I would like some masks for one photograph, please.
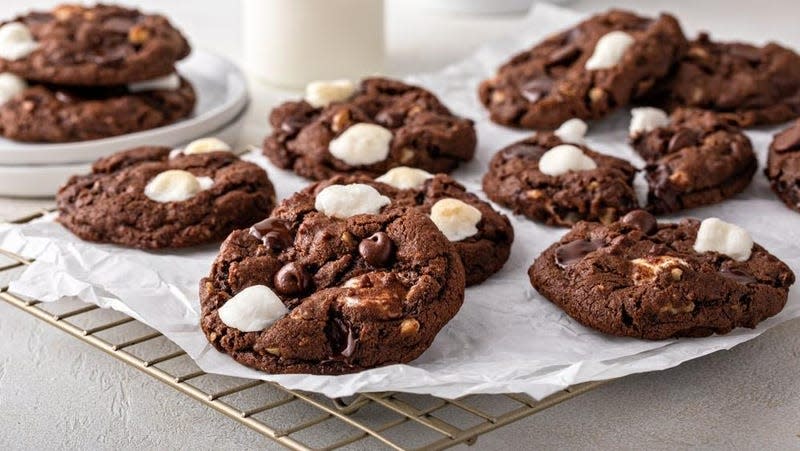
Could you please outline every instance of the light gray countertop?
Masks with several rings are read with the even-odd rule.
[[[476,449],[669,448],[728,448],[777,449],[800,448],[800,321],[788,322],[745,344],[662,372],[627,377],[479,438]],[[0,301],[0,449],[179,449],[278,448],[274,443],[142,373]],[[444,15],[417,8],[423,0],[387,0],[389,73],[396,74],[433,70],[469,54],[481,43],[513,32],[522,20],[517,16],[478,17],[465,15]],[[652,13],[666,8],[679,16],[688,33],[704,27],[718,36],[763,42],[773,38],[800,49],[800,7],[795,0],[760,2],[737,0],[611,2],[604,0],[572,2],[574,8],[590,12],[614,5]],[[207,48],[239,60],[238,1],[227,1],[222,9],[216,1],[170,2],[152,0],[136,2],[145,9],[164,11],[188,33],[196,47]],[[254,99],[241,142],[259,142],[269,105],[257,102],[265,87],[254,86]],[[0,199],[0,219],[11,219],[53,204],[52,200]],[[56,1],[5,1],[0,2],[0,17],[8,17],[31,6],[50,6]]]

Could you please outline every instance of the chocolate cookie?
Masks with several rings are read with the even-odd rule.
[[[672,16],[664,14],[655,19],[641,17],[626,11],[612,10],[594,16],[567,30],[552,36],[528,50],[516,55],[508,62],[501,66],[495,76],[481,83],[479,90],[480,101],[489,109],[491,120],[503,125],[537,129],[552,129],[570,118],[595,119],[604,117],[614,110],[645,94],[666,75],[671,67],[685,52],[687,43],[678,23]]]
[[[209,276],[201,281],[200,294],[202,311],[201,326],[209,341],[219,350],[248,366],[271,373],[342,374],[394,363],[405,363],[414,360],[428,348],[439,331],[458,311],[464,299],[464,271],[456,251],[428,217],[416,210],[396,206],[369,185],[334,185],[314,196],[307,189],[283,201],[268,219],[254,225],[251,229],[234,231],[223,244]]]
[[[796,279],[789,267],[751,240],[744,230],[715,219],[700,220],[688,219],[673,224],[657,223],[653,216],[643,211],[634,211],[609,226],[583,221],[540,255],[529,270],[530,281],[540,293],[582,324],[608,334],[657,340],[684,336],[695,337],[726,333],[737,327],[754,327],[761,321],[778,313],[786,303],[789,289]],[[716,250],[708,250],[708,244],[721,237],[731,248],[723,250],[735,257]]]
[[[27,88],[0,106],[0,134],[12,140],[35,142],[66,142],[98,139],[150,129],[170,124],[191,114],[196,102],[195,90],[188,81],[181,79],[176,89],[159,89],[133,92],[126,86],[81,88],[50,85],[35,85]]]
[[[749,184],[757,168],[757,161],[749,139],[737,126],[736,119],[718,115],[709,111],[685,109],[679,109],[672,114],[669,124],[646,131],[634,131],[631,137],[631,145],[647,162],[645,169],[649,186],[648,201],[650,211],[661,214],[720,202],[744,190]]]
[[[79,237],[89,241],[106,242],[147,249],[174,248],[190,246],[221,240],[234,229],[248,225],[268,215],[275,203],[275,193],[265,171],[256,165],[241,160],[230,152],[205,149],[196,154],[176,154],[166,147],[140,147],[112,155],[94,162],[91,174],[74,176],[59,191],[56,198],[59,212],[58,221]]]
[[[429,91],[397,81],[383,78],[367,78],[358,87],[346,81],[320,82],[309,84],[305,100],[284,103],[270,113],[270,122],[274,132],[264,140],[264,154],[278,167],[291,170],[307,178],[322,180],[338,174],[357,173],[377,176],[394,167],[405,166],[420,168],[432,173],[449,172],[456,168],[460,162],[472,159],[476,145],[476,134],[472,121],[455,116]]]
[[[592,220],[610,223],[629,211],[639,207],[633,184],[637,169],[624,160],[596,152],[582,144],[568,144],[553,133],[541,132],[498,151],[490,161],[489,168],[483,179],[483,188],[490,199],[512,209],[516,213],[550,225],[570,226],[581,220]],[[559,153],[562,149],[574,151],[562,163],[577,162],[577,166],[550,164],[544,170],[540,167],[543,157],[547,154]],[[582,163],[588,166],[578,167]]]
[[[772,189],[789,208],[800,211],[800,119],[791,126],[785,130],[775,135],[774,139],[769,148],[767,167],[765,171],[767,177],[770,181]]]
[[[789,49],[773,43],[760,47],[737,42],[725,43],[711,41],[707,34],[703,33],[690,44],[689,50],[674,71],[667,82],[656,87],[649,101],[671,110],[678,107],[690,107],[713,110],[729,116],[743,126],[780,123],[800,115],[800,55]]]
[[[509,257],[514,231],[507,217],[493,209],[490,204],[481,200],[475,195],[466,191],[464,187],[451,177],[445,174],[433,175],[423,171],[404,167],[394,169],[376,180],[364,175],[337,176],[310,186],[302,191],[312,196],[329,186],[359,183],[374,187],[379,193],[391,199],[394,206],[413,207],[432,218],[434,222],[452,243],[461,258],[465,272],[467,286],[479,284],[501,269]],[[473,217],[461,217],[471,212],[476,213]],[[436,214],[431,214],[435,207]],[[438,202],[447,199],[443,204]]]
[[[171,73],[175,62],[189,55],[190,47],[183,35],[163,16],[143,14],[138,10],[109,5],[84,6],[78,5],[61,5],[50,11],[35,11],[2,23],[0,37],[0,72],[11,72],[29,80],[62,85],[119,85],[156,78]]]

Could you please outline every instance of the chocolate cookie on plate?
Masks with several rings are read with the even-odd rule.
[[[438,332],[458,311],[464,299],[464,271],[459,257],[453,246],[428,217],[415,209],[398,206],[368,184],[331,185],[316,193],[302,191],[283,201],[269,218],[246,229],[234,231],[224,243],[208,277],[201,281],[201,326],[209,341],[219,350],[248,366],[271,373],[342,374],[395,363],[405,363],[414,360],[430,346]]]
[[[264,154],[278,167],[292,170],[302,176],[317,180],[322,180],[338,174],[357,173],[377,176],[394,167],[407,166],[419,168],[433,173],[450,172],[462,162],[473,159],[477,140],[472,121],[454,115],[429,91],[397,81],[384,78],[367,78],[357,86],[346,80],[310,83],[304,100],[284,103],[271,112],[270,121],[273,131],[264,141]]]
[[[190,54],[190,47],[183,35],[163,16],[144,14],[137,10],[111,5],[84,6],[80,5],[61,5],[50,11],[35,11],[0,24],[0,72],[10,72],[29,80],[53,84],[90,86],[105,85],[120,85],[152,79],[167,75],[174,71],[174,63]]]
[[[491,120],[503,125],[537,129],[553,129],[570,118],[593,119],[604,117],[614,110],[645,94],[667,74],[672,66],[685,52],[687,43],[679,24],[672,16],[664,14],[655,19],[641,17],[626,11],[613,10],[594,16],[565,31],[549,37],[529,50],[519,53],[499,68],[495,76],[481,83],[479,90],[480,101],[489,109]]]
[[[752,327],[781,311],[787,300],[789,288],[796,279],[789,267],[752,240],[744,229],[715,218],[703,220],[686,219],[678,223],[657,223],[652,214],[639,210],[629,213],[618,222],[608,225],[589,222],[580,222],[558,242],[546,249],[528,270],[532,285],[543,295],[583,325],[609,334],[656,340],[687,336],[696,337],[727,333],[738,327]]]
[[[713,110],[728,116],[743,126],[781,123],[800,115],[800,54],[772,42],[762,47],[736,42],[714,42],[704,33],[691,43],[688,51],[677,66],[668,81],[657,85],[650,97],[650,102],[671,110],[678,107],[689,107]]]
[[[639,208],[633,182],[637,169],[625,160],[596,152],[586,146],[580,137],[567,136],[559,130],[555,133],[541,132],[531,137],[512,144],[498,151],[490,161],[489,168],[483,179],[483,188],[490,199],[534,220],[557,226],[570,226],[581,220],[592,220],[607,223],[613,222],[628,211]]]
[[[57,193],[58,221],[77,236],[88,241],[111,243],[146,249],[177,248],[219,241],[233,230],[243,227],[267,216],[275,204],[275,193],[265,171],[256,165],[241,160],[232,153],[224,142],[209,138],[195,141],[179,151],[164,147],[141,147],[118,153],[94,162],[91,174],[74,176]]]
[[[337,176],[306,188],[303,192],[313,195],[332,185],[345,185],[355,183],[369,185],[392,200],[392,205],[416,208],[420,212],[429,216],[437,226],[453,244],[463,263],[467,286],[479,284],[501,269],[509,256],[514,234],[513,229],[507,217],[493,209],[491,205],[469,192],[453,178],[445,174],[431,174],[419,169],[398,167],[375,179],[365,175]]]
[[[28,86],[24,80],[10,73],[2,73],[0,77],[0,134],[10,139],[31,142],[66,142],[98,139],[150,129],[170,124],[191,114],[196,102],[195,91],[190,83],[176,74],[169,75],[157,81],[110,87],[73,87],[39,84]]]
[[[789,208],[800,211],[800,119],[785,130],[775,135],[774,139],[770,145],[767,164],[765,171],[767,177],[770,181],[772,189]]]
[[[647,107],[634,109],[630,129],[631,143],[634,148],[646,161],[646,176],[650,189],[648,195],[648,208],[656,213],[667,213],[719,202],[741,192],[749,185],[757,168],[757,162],[750,140],[738,127],[735,118],[721,116],[709,111],[686,109],[678,109],[668,118],[664,112],[654,108]]]

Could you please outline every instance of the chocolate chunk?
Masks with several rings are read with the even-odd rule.
[[[750,274],[745,271],[738,269],[732,269],[727,267],[723,267],[719,273],[724,277],[735,281],[742,284],[751,284],[757,282],[757,280],[754,276]]]
[[[628,213],[620,219],[620,223],[627,226],[641,230],[644,233],[648,235],[655,233],[657,230],[658,226],[656,218],[651,214],[643,210],[635,210]]]
[[[359,253],[372,267],[383,267],[391,260],[394,250],[394,244],[385,232],[378,232],[361,241],[359,245]]]
[[[667,147],[667,152],[671,153],[686,147],[696,144],[698,138],[697,133],[691,130],[687,129],[681,129],[674,134],[670,140]]]
[[[530,81],[521,86],[520,91],[522,95],[528,102],[535,103],[550,92],[555,82],[549,77],[543,76],[538,78],[537,78]]]
[[[556,65],[567,65],[571,63],[581,55],[581,49],[576,45],[570,43],[551,53],[547,62],[549,66]]]
[[[313,278],[304,268],[295,262],[289,262],[282,267],[276,274],[274,278],[274,286],[280,294],[291,296],[298,296],[309,292],[313,287]]]
[[[338,317],[333,317],[329,323],[326,330],[331,348],[333,359],[344,357],[347,358],[351,357],[355,350],[358,340],[351,325],[347,324],[346,321]]]
[[[250,234],[257,239],[262,240],[263,244],[272,250],[277,252],[287,248],[294,242],[287,223],[281,219],[275,218],[268,218],[253,225],[250,229]]]
[[[589,254],[602,247],[602,243],[598,241],[593,241],[582,239],[580,239],[558,246],[555,251],[555,258],[556,262],[562,269],[572,265],[576,264]]]
[[[800,121],[797,121],[791,126],[775,136],[772,146],[773,149],[778,152],[782,152],[790,150],[800,149]]]

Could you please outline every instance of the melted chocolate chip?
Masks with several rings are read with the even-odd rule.
[[[725,267],[718,271],[720,275],[724,277],[745,285],[757,282],[756,278],[750,274],[742,270],[738,269],[732,269]]]
[[[296,135],[301,129],[307,125],[308,121],[306,118],[302,117],[290,116],[285,119],[280,125],[281,131],[282,131],[290,135]]]
[[[535,103],[550,92],[554,83],[550,77],[544,76],[529,81],[520,88],[522,96],[531,103]]]
[[[262,240],[263,244],[274,251],[280,251],[292,245],[293,241],[287,222],[277,218],[268,218],[250,227],[249,234],[257,239]]]
[[[303,268],[298,264],[294,262],[290,262],[283,266],[277,273],[274,278],[273,282],[276,289],[280,294],[292,296],[297,296],[309,292],[313,287],[313,280],[311,275]]]
[[[582,260],[585,256],[601,247],[602,243],[595,241],[580,239],[562,245],[556,248],[555,255],[557,265],[563,268],[573,265]]]
[[[800,120],[791,127],[775,136],[773,147],[776,151],[780,152],[797,149],[800,149]]]
[[[342,319],[334,316],[328,324],[327,333],[334,359],[340,357],[349,358],[354,352],[358,341],[354,333],[353,328]]]
[[[366,260],[368,264],[374,267],[381,267],[386,265],[392,258],[394,251],[394,244],[385,232],[378,232],[361,241],[359,245],[359,254]]]
[[[622,217],[620,221],[623,225],[641,230],[644,233],[648,235],[655,233],[658,229],[657,220],[653,215],[643,210],[634,210]]]
[[[565,45],[557,50],[556,50],[550,54],[547,63],[549,65],[568,65],[575,61],[581,54],[580,48],[576,45],[571,43]]]
[[[682,129],[673,135],[668,144],[667,151],[669,153],[694,145],[697,143],[698,138],[697,134],[693,131],[686,129]]]
[[[529,158],[535,160],[539,160],[544,153],[546,153],[547,149],[541,146],[522,143],[520,144],[516,144],[503,152],[503,157],[507,159],[520,157],[525,158]]]
[[[397,128],[403,125],[405,121],[406,117],[406,113],[402,111],[398,110],[383,110],[377,114],[375,118],[376,122],[385,126],[389,128]]]

